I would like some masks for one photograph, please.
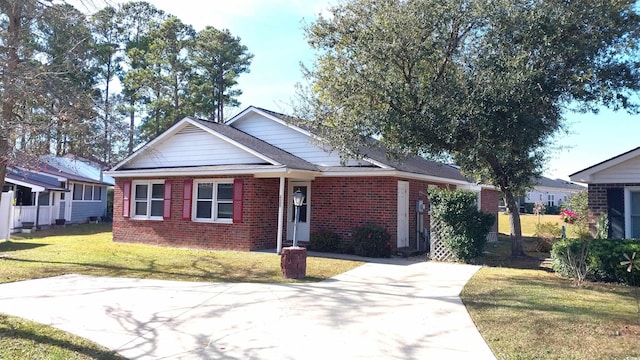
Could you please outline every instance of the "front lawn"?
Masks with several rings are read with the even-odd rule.
[[[510,243],[505,236],[499,242],[487,244],[487,255],[481,262],[491,265],[480,269],[466,285],[461,295],[462,299],[481,334],[499,359],[636,359],[640,357],[640,305],[637,300],[640,295],[640,289],[621,285],[596,283],[588,283],[582,287],[576,287],[571,280],[561,278],[543,263],[544,257],[515,260],[508,258]],[[525,248],[533,247],[533,239],[526,239]]]
[[[196,250],[133,244],[116,243],[112,241],[111,226],[100,224],[87,224],[29,234],[15,234],[10,242],[0,242],[0,283],[54,276],[73,273],[100,276],[131,277],[191,281],[224,282],[251,282],[272,283],[321,281],[361,265],[361,262],[313,257],[307,258],[307,278],[303,280],[292,280],[283,278],[280,266],[280,257],[274,253],[227,251]]]
[[[523,236],[534,236],[536,232],[536,227],[538,223],[554,223],[561,227],[565,225],[568,237],[577,237],[577,226],[571,224],[567,224],[561,221],[560,217],[557,215],[540,215],[540,216],[532,214],[520,214],[522,233]],[[504,212],[500,212],[498,216],[498,229],[499,233],[509,235],[510,233],[510,224],[509,215]]]

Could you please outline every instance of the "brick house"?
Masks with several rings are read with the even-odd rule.
[[[586,183],[588,188],[589,226],[592,233],[596,231],[596,223],[601,214],[606,214],[609,224],[609,238],[640,238],[640,147],[634,149],[596,164],[570,175],[571,181]]]
[[[383,151],[368,148],[362,159],[345,161],[322,145],[322,140],[301,126],[296,126],[292,117],[259,108],[249,107],[224,124],[186,117],[114,167],[108,174],[115,178],[113,236],[115,241],[216,249],[251,250],[281,248],[285,242],[292,240],[294,211],[291,194],[298,189],[305,195],[296,235],[300,242],[308,241],[312,232],[325,229],[336,232],[344,239],[349,239],[354,226],[372,223],[385,227],[393,237],[396,248],[424,246],[424,228],[428,229],[428,212],[418,209],[418,201],[427,204],[426,191],[431,186],[467,189],[477,191],[481,208],[485,211],[498,214],[498,192],[492,187],[472,184],[454,167],[416,157],[398,161],[388,159]]]

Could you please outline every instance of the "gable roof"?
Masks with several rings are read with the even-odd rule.
[[[262,119],[267,119],[303,135],[313,141],[324,141],[300,120],[291,116],[261,108],[250,106],[223,124],[207,120],[186,117],[118,164],[108,172],[114,176],[187,175],[234,173],[261,173],[268,176],[285,171],[302,171],[309,172],[310,176],[357,176],[394,175],[404,177],[412,177],[434,181],[468,185],[472,183],[460,173],[459,168],[414,156],[402,159],[391,158],[384,149],[378,146],[377,140],[372,139],[372,146],[362,149],[362,161],[350,162],[348,166],[329,166],[313,160],[305,160],[291,148],[290,152],[263,139],[261,133],[245,132],[245,127],[236,128],[241,121],[247,121],[257,114]],[[213,163],[209,165],[179,166],[180,167],[164,166],[158,161],[158,167],[139,168],[134,166],[128,169],[127,164],[133,164],[138,156],[144,156],[145,150],[157,146],[179,132],[186,124],[190,124],[223,140],[235,147],[260,157],[266,162],[250,164]]]
[[[230,126],[206,120],[192,118],[192,120],[216,132],[225,136],[230,139],[251,149],[275,161],[275,164],[284,165],[294,169],[315,171],[319,170],[317,166],[309,162],[268,143],[244,132]]]
[[[600,162],[569,175],[571,180],[574,181],[584,183],[591,183],[598,180],[594,179],[599,173],[602,173],[626,162],[640,158],[640,147],[636,147],[636,148]],[[637,181],[637,179],[630,179],[633,181]],[[609,180],[604,182],[610,182]]]

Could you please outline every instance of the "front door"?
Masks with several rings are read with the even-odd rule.
[[[400,248],[409,246],[409,181],[398,181],[397,216],[398,214],[397,223],[397,247]]]
[[[310,188],[310,182],[302,182],[290,181],[288,186],[287,229],[287,240],[293,240],[293,232],[295,221],[295,207],[293,203],[293,198],[292,194],[299,189],[304,194],[304,203],[300,206],[299,217],[296,232],[296,237],[297,241],[309,241],[310,237],[310,221],[311,203],[310,199],[311,195]]]

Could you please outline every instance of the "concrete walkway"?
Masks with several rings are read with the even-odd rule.
[[[131,359],[440,359],[455,358],[496,359],[477,331],[458,295],[464,285],[478,268],[474,266],[431,262],[415,262],[399,259],[386,264],[369,263],[320,283],[300,284],[202,283],[98,277],[70,275],[0,285],[0,312],[51,325],[86,338],[110,348]]]

